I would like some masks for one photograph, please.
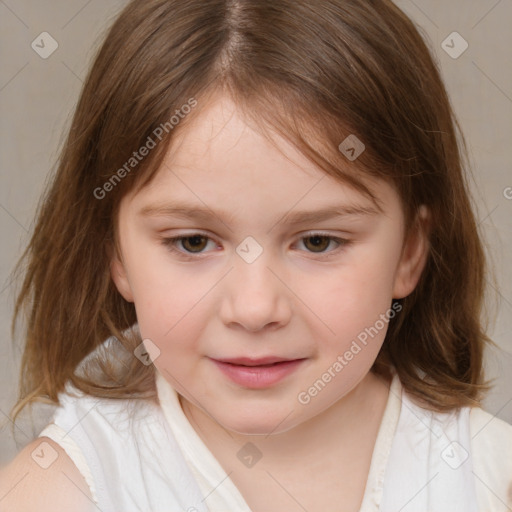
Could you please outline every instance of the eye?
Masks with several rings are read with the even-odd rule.
[[[331,253],[341,246],[345,246],[351,243],[347,240],[331,236],[325,233],[316,232],[314,233],[310,233],[306,236],[303,237],[299,240],[304,241],[304,246],[311,252],[317,254]],[[338,245],[335,249],[330,251],[325,251],[333,242]]]
[[[210,238],[200,233],[194,233],[172,238],[166,238],[162,240],[162,243],[172,251],[186,254],[201,254],[207,243]],[[184,248],[184,251],[178,248],[178,244]]]
[[[209,241],[216,245],[212,239],[204,234],[200,233],[192,233],[180,236],[162,239],[162,244],[172,252],[178,254],[182,257],[188,259],[197,259],[192,255],[199,255],[204,254]],[[303,242],[308,252],[321,255],[329,255],[341,247],[349,245],[351,241],[344,239],[338,238],[325,233],[314,232],[302,237],[298,240]],[[328,251],[326,250],[332,243],[337,244],[333,250]]]

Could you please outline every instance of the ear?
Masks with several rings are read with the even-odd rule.
[[[124,298],[127,302],[134,302],[132,290],[128,279],[125,267],[123,263],[119,257],[115,248],[110,250],[111,255],[110,264],[110,273],[113,280],[119,292]]]
[[[400,261],[395,276],[393,292],[393,298],[398,299],[408,296],[415,288],[420,278],[428,257],[429,251],[429,236],[431,224],[431,216],[429,210],[425,205],[421,205],[414,223],[408,238],[404,244]]]

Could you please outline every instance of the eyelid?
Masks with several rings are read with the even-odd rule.
[[[198,230],[182,234],[172,237],[163,237],[161,240],[162,244],[171,252],[179,254],[183,258],[187,260],[199,260],[212,251],[193,253],[180,250],[176,247],[177,243],[181,240],[197,236],[201,236],[212,242],[218,243],[216,239],[207,233]],[[350,239],[343,238],[321,230],[312,230],[300,233],[295,244],[305,239],[315,236],[329,238],[331,242],[338,244],[336,248],[330,251],[317,253],[309,251],[299,251],[311,255],[315,255],[321,259],[325,259],[337,254],[344,248],[350,245],[353,241]]]
[[[330,251],[317,253],[309,251],[300,251],[310,255],[316,256],[322,259],[327,259],[335,256],[342,250],[350,245],[354,241],[351,239],[343,238],[321,230],[314,230],[310,231],[301,233],[297,241],[298,242],[310,237],[317,236],[328,238],[332,241],[338,244],[336,248]]]

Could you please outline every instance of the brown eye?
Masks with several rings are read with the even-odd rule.
[[[200,257],[205,256],[212,251],[207,251],[209,241],[213,246],[209,248],[215,250],[216,244],[213,239],[201,233],[191,233],[191,234],[170,238],[165,238],[161,239],[161,243],[171,252],[188,261],[198,261]],[[331,236],[326,233],[314,233],[300,238],[300,243],[304,246],[301,250],[313,254],[317,254],[321,257],[326,257],[335,256],[342,248],[350,245],[352,241]],[[334,244],[329,250],[331,243]]]
[[[313,252],[324,252],[328,248],[331,241],[332,241],[332,237],[325,236],[321,235],[312,235],[314,236],[304,237],[304,244],[307,248]],[[311,244],[307,243],[311,241]]]
[[[196,252],[201,252],[205,247],[209,238],[201,235],[195,235],[193,236],[181,237],[178,239],[182,242],[182,246],[188,251],[193,253]]]
[[[216,244],[212,238],[200,233],[192,233],[172,238],[162,238],[161,242],[170,252],[187,261],[198,260],[209,252],[207,249],[210,242],[211,246],[210,249],[215,249]]]

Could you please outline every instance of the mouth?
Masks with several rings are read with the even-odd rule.
[[[244,357],[224,359],[211,359],[222,373],[222,374],[236,384],[243,387],[253,389],[260,389],[270,387],[284,379],[295,371],[306,359],[289,359],[271,356],[263,358],[250,358]]]
[[[214,359],[219,362],[239,366],[253,367],[260,366],[271,366],[277,364],[289,362],[298,360],[300,359],[291,359],[278,357],[268,356],[269,357],[258,358],[240,357],[236,358],[222,359]]]

